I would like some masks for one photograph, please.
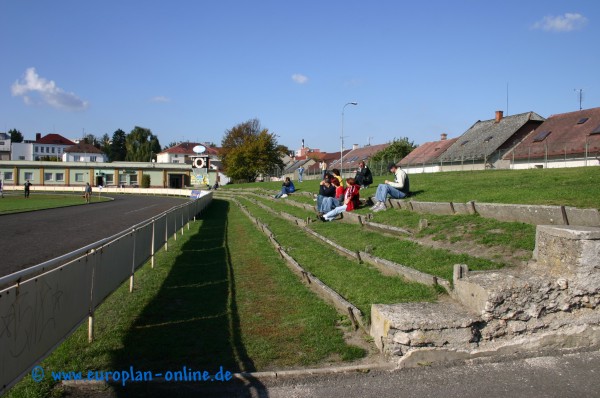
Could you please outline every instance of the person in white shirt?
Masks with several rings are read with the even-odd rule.
[[[377,202],[371,209],[374,212],[386,210],[385,199],[386,201],[388,195],[395,199],[402,199],[409,195],[409,178],[405,171],[403,170],[394,163],[390,163],[388,166],[388,170],[393,173],[394,173],[395,177],[394,181],[385,180],[385,184],[379,184],[375,195]]]

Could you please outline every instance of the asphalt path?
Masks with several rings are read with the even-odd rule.
[[[44,262],[125,230],[130,227],[189,200],[184,198],[147,196],[116,195],[114,201],[95,203],[84,205],[4,215],[0,215],[0,277],[23,269]]]

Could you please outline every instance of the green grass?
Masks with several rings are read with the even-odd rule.
[[[466,202],[472,200],[480,202],[518,204],[563,205],[584,208],[600,208],[600,167],[588,167],[553,169],[508,170],[495,170],[414,174],[410,174],[411,191],[415,193],[414,200],[425,201],[439,201]],[[281,182],[265,182],[261,183],[231,185],[231,188],[262,188],[275,191],[280,189]],[[297,184],[300,190],[317,193],[319,180],[306,180],[301,184]],[[388,177],[376,177],[373,186],[360,192],[362,197],[374,195],[377,184],[391,177],[391,173]]]
[[[437,240],[446,240],[452,242],[465,240],[489,246],[504,246],[514,249],[533,250],[535,245],[535,225],[513,222],[503,222],[474,215],[443,215],[421,214],[405,210],[396,210],[374,213],[373,222],[405,228],[414,232],[417,238],[429,236]],[[421,219],[427,219],[428,227],[419,232],[418,226]]]
[[[184,366],[213,373],[221,366],[230,371],[257,371],[352,360],[364,356],[365,350],[345,343],[341,328],[345,321],[334,310],[306,288],[288,269],[267,240],[240,210],[224,201],[214,200],[212,205],[184,236],[170,242],[168,252],[158,251],[154,270],[147,263],[137,272],[134,292],[130,295],[127,281],[96,310],[96,340],[90,345],[87,341],[87,328],[82,326],[41,363],[47,374],[52,371],[120,370],[133,366],[139,370],[178,370]],[[47,376],[42,383],[36,384],[27,376],[8,393],[10,397],[46,396],[59,393]],[[158,385],[132,385],[138,395],[161,396],[165,394]]]
[[[82,195],[75,194],[65,194],[61,195],[51,194],[47,194],[32,192],[29,198],[25,198],[22,194],[5,194],[4,198],[0,198],[0,214],[6,214],[55,208],[69,206],[86,204]],[[105,197],[99,197],[96,195],[91,198],[92,203],[104,201],[110,200]]]
[[[436,249],[420,245],[409,241],[387,236],[365,229],[358,225],[335,222],[315,223],[310,227],[320,234],[353,251],[365,251],[367,247],[374,256],[386,259],[447,280],[452,282],[453,269],[455,264],[467,264],[471,270],[486,270],[503,268],[505,264],[462,254],[456,254],[443,249]]]
[[[241,199],[241,202],[258,218],[268,225],[278,241],[295,260],[329,286],[360,309],[367,318],[369,317],[371,304],[380,303],[394,303],[414,301],[434,301],[437,296],[434,288],[417,283],[406,282],[400,277],[382,275],[378,270],[365,264],[360,264],[356,261],[342,257],[328,245],[311,237],[291,223],[271,214],[249,201]]]

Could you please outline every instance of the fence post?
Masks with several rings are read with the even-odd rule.
[[[181,234],[183,237],[184,231],[184,220],[183,209],[181,209],[181,221],[182,225],[181,230]]]
[[[92,268],[92,280],[90,294],[90,300],[88,320],[88,343],[92,343],[94,339],[94,294],[95,282],[94,284],[95,275],[96,263],[97,265],[96,256],[96,250],[92,249],[89,254],[92,255],[94,260]]]
[[[173,218],[174,220],[174,239],[176,242],[177,238],[177,216],[175,213]]]
[[[133,240],[133,245],[132,262],[132,266],[130,278],[130,285],[129,292],[132,293],[133,291],[134,280],[135,264],[135,260],[136,240],[136,230],[134,229],[132,230]]]
[[[155,263],[155,255],[154,257],[155,251],[155,221],[156,220],[152,219],[152,230],[151,249],[151,253],[150,251],[151,259],[151,267],[153,270]]]
[[[168,213],[165,213],[165,243],[164,250],[167,251],[168,251]]]

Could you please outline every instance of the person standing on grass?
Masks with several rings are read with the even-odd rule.
[[[89,183],[86,183],[86,186],[84,190],[84,197],[86,201],[87,204],[89,204],[91,199],[92,193],[92,188]]]
[[[343,204],[330,211],[324,215],[319,218],[323,221],[331,221],[344,212],[353,210],[358,208],[360,204],[360,197],[359,192],[360,188],[355,182],[355,178],[348,178],[346,181],[346,185],[347,187],[344,196],[344,200]]]
[[[27,179],[24,185],[24,194],[25,198],[29,198],[30,194],[30,188],[32,184],[29,180],[30,179]]]
[[[298,182],[302,183],[301,182],[303,181],[303,177],[304,169],[301,165],[298,169]]]
[[[0,194],[1,198],[4,198],[3,191],[3,182],[0,178]]]
[[[320,163],[320,169],[322,173],[322,178],[324,179],[327,175],[327,163],[323,160],[321,160]]]
[[[402,199],[409,195],[409,178],[406,172],[399,167],[394,163],[390,163],[388,166],[388,170],[393,173],[394,173],[395,177],[394,181],[385,180],[385,184],[379,184],[375,195],[377,202],[371,209],[371,211],[376,212],[386,210],[385,200],[387,199],[388,194],[395,199]]]

